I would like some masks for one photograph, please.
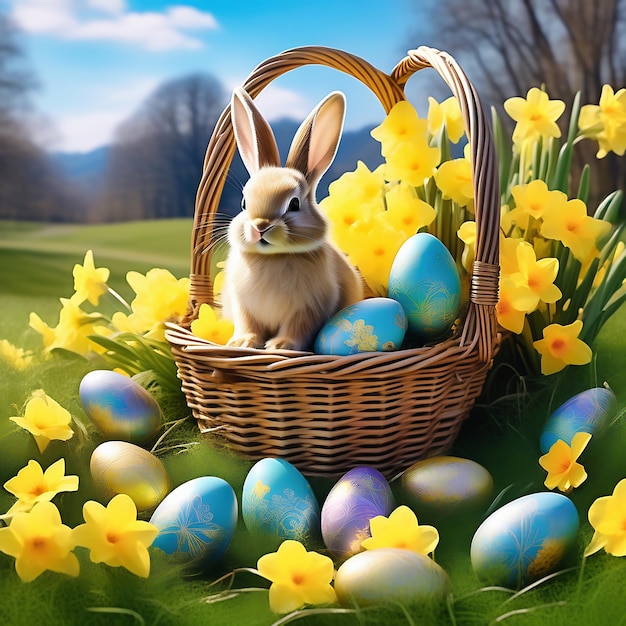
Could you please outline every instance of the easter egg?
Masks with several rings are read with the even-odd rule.
[[[123,441],[106,441],[97,446],[92,453],[90,461],[90,472],[96,487],[107,500],[115,495],[123,493],[131,497],[137,507],[138,511],[147,511],[153,509],[159,504],[171,489],[171,480],[162,462],[155,456],[139,446]]]
[[[251,468],[244,481],[242,495],[242,515],[248,530],[277,536],[283,539],[292,539],[305,543],[312,538],[319,537],[320,527],[320,510],[319,505],[310,485],[306,479],[294,466],[284,459],[266,458],[259,461]]]
[[[553,412],[545,424],[540,437],[540,445],[542,453],[547,453],[555,442],[560,439],[569,445],[576,432],[585,432],[593,435],[604,427],[615,414],[617,410],[617,403],[615,394],[609,389],[602,387],[596,387],[584,391],[572,397]]]
[[[150,522],[158,528],[159,532],[152,545],[171,555],[176,561],[196,570],[208,568],[216,563],[226,550],[230,543],[237,523],[238,509],[236,496],[231,486],[221,478],[209,476],[192,479],[178,486],[167,495],[151,516]]]
[[[389,276],[388,295],[399,302],[406,313],[409,333],[424,341],[438,338],[448,333],[460,312],[461,302],[461,286],[460,277],[453,257],[441,241],[429,233],[417,233],[404,242],[393,261]]]
[[[351,557],[340,566],[335,576],[334,587],[340,604],[347,606],[365,606],[379,604],[398,603],[404,605],[419,603],[443,602],[451,590],[450,580],[445,570],[428,556],[397,548],[381,548],[362,552]]]
[[[395,507],[395,501],[388,482],[381,473],[372,467],[363,466],[352,469],[342,476],[327,495],[321,510],[321,530],[324,544],[335,556],[346,558],[361,551],[361,541],[371,536],[369,522],[371,518],[379,515],[388,516]]]
[[[473,568],[477,576],[486,583],[516,588],[545,576],[556,570],[565,553],[575,544],[579,525],[579,518],[575,505],[564,495],[551,492],[542,492],[527,495],[510,502],[494,512],[479,526],[472,540],[470,554]]]
[[[376,297],[360,301],[341,310],[328,320],[319,332],[314,343],[314,351],[319,354],[346,355],[364,352],[383,351],[392,351],[400,348],[404,339],[407,327],[406,315],[402,307],[397,301],[390,298]]]
[[[418,516],[426,515],[430,519],[459,514],[466,514],[483,510],[488,506],[492,499],[494,483],[491,474],[482,466],[472,460],[449,456],[437,456],[416,462],[401,475],[401,494]]]
[[[161,415],[159,406],[151,394],[133,379],[109,370],[95,370],[86,374],[80,382],[79,395],[84,411],[105,438],[123,440],[139,444],[147,442],[155,436],[161,424]]]

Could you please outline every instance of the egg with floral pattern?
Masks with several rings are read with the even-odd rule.
[[[404,339],[407,327],[407,321],[405,313],[402,307],[397,301],[390,298],[376,297],[360,301],[341,310],[328,320],[319,332],[314,342],[314,351],[319,354],[338,355],[342,356],[364,352],[391,351],[399,349]]]
[[[395,500],[388,482],[380,472],[373,467],[361,466],[352,469],[343,475],[328,493],[321,510],[321,528],[324,544],[336,557],[347,558],[361,551],[361,541],[371,536],[369,523],[372,518],[381,515],[387,517],[395,507]]]
[[[106,441],[97,446],[92,453],[90,461],[90,472],[95,485],[105,501],[118,494],[123,493],[131,497],[139,511],[148,511],[154,509],[163,499],[171,489],[171,480],[161,460],[146,450],[134,444],[123,441]]]
[[[547,453],[555,442],[559,439],[570,445],[573,437],[578,432],[584,432],[593,435],[602,429],[617,412],[617,402],[616,397],[612,390],[602,387],[596,387],[584,391],[570,398],[553,412],[545,424],[540,437],[540,446],[543,454]]]
[[[236,496],[231,486],[223,479],[211,476],[204,476],[192,479],[180,485],[170,492],[155,510],[149,521],[157,527],[159,532],[152,545],[170,555],[179,563],[183,564],[194,571],[208,569],[216,564],[229,546],[237,523],[238,509]]]
[[[445,570],[428,556],[404,549],[394,548],[381,548],[362,552],[351,557],[340,566],[335,576],[334,587],[340,604],[347,607],[392,604],[410,605],[417,603],[421,605],[445,601],[451,590],[451,583]]]
[[[266,458],[258,461],[250,470],[245,479],[242,492],[242,516],[248,531],[273,535],[283,539],[291,539],[305,543],[320,536],[320,510],[318,502],[308,481],[293,465],[284,459],[274,458]]]
[[[541,492],[527,495],[510,502],[494,512],[479,526],[472,540],[470,554],[473,568],[479,579],[487,584],[499,585],[511,588],[517,588],[556,571],[564,556],[576,543],[579,526],[579,517],[576,508],[570,499],[564,495],[552,492]]]
[[[426,341],[437,339],[449,333],[460,312],[461,302],[461,285],[460,276],[454,259],[443,243],[434,236],[428,233],[420,232],[407,239],[400,248],[392,264],[389,277],[388,295],[402,305],[408,321],[408,332],[419,340]]]
[[[79,388],[79,395],[83,409],[99,431],[108,440],[122,440],[138,444],[146,443],[154,438],[161,425],[161,413],[158,403],[150,393],[132,378],[110,370],[95,370],[88,373],[82,378]]]

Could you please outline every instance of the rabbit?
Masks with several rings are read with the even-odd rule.
[[[334,91],[317,105],[296,132],[289,151],[285,167],[281,167],[278,149],[273,131],[245,90],[238,88],[233,91],[231,106],[232,123],[239,151],[250,178],[243,188],[242,210],[232,220],[228,229],[229,252],[227,257],[222,297],[223,315],[233,320],[234,332],[228,346],[280,350],[309,350],[319,329],[337,311],[363,298],[363,281],[358,272],[328,238],[328,222],[317,205],[315,197],[317,184],[334,159],[343,127],[345,108],[345,95]]]

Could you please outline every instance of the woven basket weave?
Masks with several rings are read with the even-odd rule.
[[[307,475],[337,476],[358,465],[370,465],[390,478],[417,460],[449,450],[482,387],[499,343],[495,313],[498,294],[500,210],[497,161],[488,121],[474,88],[454,59],[445,53],[424,46],[409,53],[389,75],[347,52],[321,47],[305,47],[286,51],[259,64],[242,86],[255,98],[271,81],[287,71],[313,63],[340,70],[362,81],[378,97],[386,112],[405,97],[403,88],[410,76],[420,69],[432,67],[439,73],[459,101],[470,143],[474,183],[477,232],[475,261],[470,285],[470,302],[456,336],[433,346],[381,353],[364,353],[341,357],[289,351],[270,352],[216,345],[194,336],[188,329],[202,303],[213,304],[210,249],[215,214],[236,146],[228,106],[220,116],[207,150],[203,175],[197,194],[191,253],[191,285],[188,315],[181,325],[168,325],[166,336],[173,351],[186,400],[202,431],[218,432],[230,447],[250,459],[274,456],[287,459]]]

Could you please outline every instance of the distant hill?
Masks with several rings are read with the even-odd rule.
[[[344,131],[335,161],[320,182],[317,195],[319,201],[328,194],[328,185],[346,171],[354,171],[358,160],[362,160],[372,169],[381,163],[380,146],[370,135],[370,128],[356,131]],[[50,154],[53,162],[67,180],[83,190],[93,190],[98,188],[104,178],[104,174],[111,154],[111,148],[107,146],[85,153],[54,152]],[[232,215],[239,211],[241,199],[241,189],[247,180],[248,175],[237,153],[229,172],[222,196],[220,212]],[[272,124],[283,161],[286,157],[291,141],[298,127],[298,122],[286,119]]]
[[[93,188],[98,186],[102,180],[104,172],[107,166],[110,153],[110,147],[105,146],[85,153],[54,152],[50,155],[53,162],[66,179],[84,188]]]

